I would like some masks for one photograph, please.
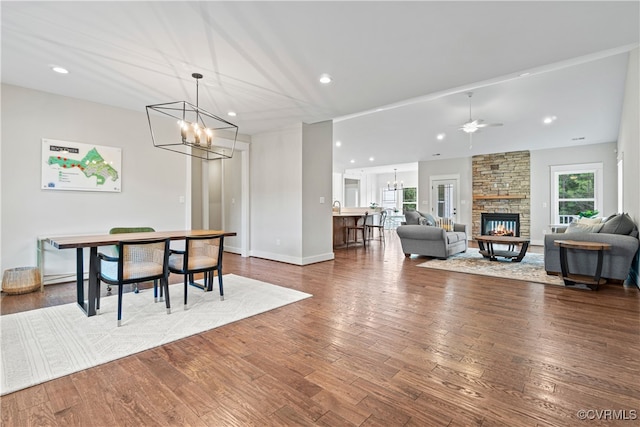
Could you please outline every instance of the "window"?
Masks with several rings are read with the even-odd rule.
[[[385,209],[393,209],[397,208],[396,201],[396,193],[398,192],[391,190],[383,189],[382,204],[382,208]]]
[[[551,169],[553,186],[552,191],[552,210],[554,224],[568,224],[578,217],[581,212],[590,211],[602,211],[602,168],[602,163],[594,163],[592,164],[553,166]]]
[[[417,210],[417,188],[412,187],[402,189],[402,208],[403,212],[406,210]]]

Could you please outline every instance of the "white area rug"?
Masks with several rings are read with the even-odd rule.
[[[507,278],[517,280],[557,285],[563,285],[563,280],[558,276],[548,275],[544,269],[544,255],[536,253],[527,253],[521,262],[515,263],[503,258],[498,258],[498,261],[491,261],[483,257],[476,248],[470,248],[464,253],[460,253],[450,257],[445,260],[433,259],[420,264],[417,266],[428,268],[474,274],[487,276]]]
[[[0,316],[1,376],[0,395],[6,394],[158,346],[292,303],[313,296],[306,293],[235,275],[229,274],[223,276],[225,300],[220,302],[216,277],[213,292],[205,292],[189,286],[189,310],[183,310],[183,284],[170,285],[171,315],[166,314],[165,301],[153,303],[153,289],[145,289],[138,294],[128,293],[123,296],[123,322],[121,327],[117,328],[117,295],[101,298],[100,315],[87,317],[75,303]]]

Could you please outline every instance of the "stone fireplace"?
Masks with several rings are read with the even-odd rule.
[[[472,216],[472,235],[480,235],[487,234],[483,218],[484,214],[504,215],[512,220],[517,216],[518,225],[502,224],[507,230],[511,230],[517,237],[530,237],[530,151],[519,151],[517,152],[500,153],[472,156],[472,193],[473,197]],[[510,231],[498,231],[507,233]]]

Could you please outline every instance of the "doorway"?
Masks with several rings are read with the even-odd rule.
[[[441,218],[451,218],[455,221],[457,213],[459,188],[459,176],[445,176],[439,177],[435,176],[431,178],[431,214]]]
[[[345,207],[359,207],[360,191],[360,180],[357,179],[345,178],[344,183]]]

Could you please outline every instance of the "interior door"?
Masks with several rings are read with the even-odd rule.
[[[443,218],[449,218],[456,219],[457,211],[458,179],[437,179],[432,181],[432,203],[431,205],[432,215]]]

